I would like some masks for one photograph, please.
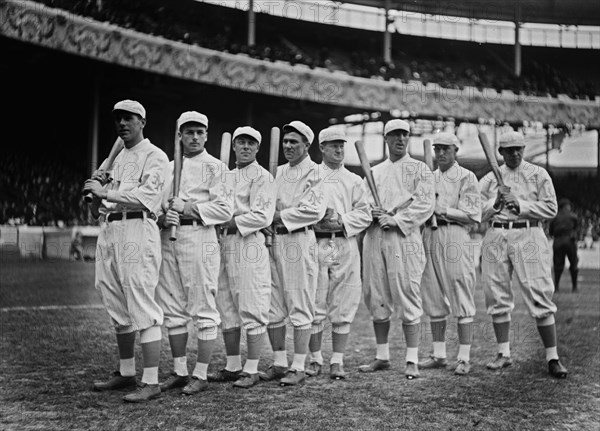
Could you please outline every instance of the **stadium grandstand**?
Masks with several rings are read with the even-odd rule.
[[[599,207],[593,203],[600,189],[598,171],[598,131],[600,121],[600,6],[595,2],[576,0],[569,7],[547,0],[528,0],[493,3],[476,1],[459,2],[354,0],[345,2],[283,1],[279,2],[123,0],[1,0],[0,5],[0,44],[5,60],[0,66],[0,76],[11,90],[4,99],[6,117],[0,179],[1,224],[58,225],[86,224],[88,220],[79,193],[82,182],[108,152],[114,138],[109,112],[115,101],[125,98],[140,100],[148,110],[147,136],[172,157],[175,120],[181,111],[193,109],[206,113],[210,119],[208,152],[218,154],[221,133],[249,123],[268,136],[268,129],[298,117],[316,130],[337,123],[353,136],[366,138],[374,164],[386,157],[381,134],[383,122],[395,117],[408,118],[413,125],[415,150],[423,137],[440,130],[452,130],[466,142],[465,164],[482,176],[482,153],[472,145],[473,128],[485,128],[493,140],[505,126],[523,130],[531,142],[526,157],[550,169],[559,195],[572,199],[585,227],[591,224],[595,237],[600,232]],[[561,166],[561,156],[569,153],[581,158]],[[266,165],[267,151],[259,153],[259,161]],[[355,155],[348,151],[348,165],[355,164]],[[318,149],[313,146],[310,154],[319,161]],[[583,145],[590,150],[581,159]]]

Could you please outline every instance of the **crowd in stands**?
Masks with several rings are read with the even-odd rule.
[[[234,54],[243,54],[268,61],[281,61],[345,72],[355,76],[378,79],[403,81],[416,80],[426,83],[436,83],[445,88],[461,88],[471,86],[479,88],[508,89],[521,94],[556,97],[560,93],[573,98],[592,99],[600,93],[600,89],[593,78],[585,80],[570,76],[541,60],[537,62],[531,55],[523,56],[523,72],[520,78],[513,77],[510,66],[512,53],[509,48],[489,45],[405,36],[393,44],[393,62],[383,62],[381,33],[339,27],[332,25],[305,22],[256,13],[258,43],[253,46],[246,45],[247,29],[246,16],[243,11],[197,2],[192,0],[172,2],[156,0],[37,0],[47,5],[149,34]]]
[[[553,180],[558,198],[566,198],[570,200],[572,204],[572,211],[578,216],[579,222],[577,239],[586,247],[589,247],[591,241],[596,242],[600,236],[600,203],[597,198],[600,192],[600,177],[591,175],[585,176],[571,174],[565,177]]]
[[[40,226],[66,226],[87,224],[87,207],[83,202],[81,191],[84,178],[65,167],[58,162],[33,160],[23,155],[5,154],[0,159],[0,224]]]

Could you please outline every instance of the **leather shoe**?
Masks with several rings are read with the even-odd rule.
[[[208,384],[207,380],[201,379],[196,376],[192,376],[189,382],[186,386],[182,388],[181,393],[187,395],[193,395],[208,389]]]
[[[161,390],[158,384],[151,384],[141,383],[137,390],[124,396],[123,399],[126,402],[130,402],[134,403],[145,402],[157,398],[161,396]]]
[[[208,374],[207,380],[211,382],[234,382],[238,380],[242,371],[243,370],[231,371],[226,369],[222,369],[214,373]]]
[[[279,379],[285,376],[285,375],[289,368],[273,365],[271,365],[266,372],[259,372],[259,376],[261,380],[266,381],[270,381],[274,380]]]
[[[304,371],[300,371],[291,369],[289,369],[286,373],[285,377],[281,378],[280,383],[281,386],[293,386],[297,385],[301,383],[306,379],[306,375]]]
[[[390,361],[388,360],[375,359],[375,360],[368,364],[360,366],[359,368],[359,372],[368,373],[389,369],[391,366]]]
[[[342,380],[346,378],[346,372],[345,372],[342,364],[336,363],[334,363],[330,365],[330,378],[334,380]]]
[[[428,369],[445,368],[448,364],[448,362],[446,358],[438,358],[432,355],[429,358],[423,361],[418,363],[419,370],[420,369]]]
[[[233,383],[233,387],[244,388],[242,389],[247,389],[257,384],[260,380],[258,373],[254,374],[250,374],[245,372],[242,372],[239,379]]]
[[[465,375],[469,373],[471,368],[471,367],[470,363],[462,360],[458,360],[454,369],[454,374],[457,375]]]
[[[568,374],[568,372],[566,368],[562,365],[558,359],[553,359],[548,362],[549,373],[554,377],[559,378],[566,378]]]
[[[135,376],[122,376],[119,371],[115,371],[112,376],[108,381],[100,382],[98,381],[93,383],[93,389],[96,391],[101,391],[114,390],[126,388],[132,388],[136,386],[136,380]]]
[[[507,367],[511,366],[513,362],[511,358],[509,357],[504,356],[500,353],[498,353],[497,357],[486,365],[487,368],[492,370],[496,370]]]
[[[165,391],[186,386],[189,381],[189,376],[182,376],[175,374],[177,373],[172,373],[164,382],[160,384],[161,391]]]
[[[309,377],[314,377],[318,376],[321,372],[322,365],[316,362],[311,362],[307,368],[306,367],[305,374]]]
[[[419,370],[417,364],[416,364],[412,362],[407,362],[405,373],[406,378],[410,380],[418,378],[420,375]]]

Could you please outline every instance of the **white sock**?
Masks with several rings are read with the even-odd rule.
[[[332,355],[330,363],[333,364],[338,364],[343,365],[343,361],[344,353],[338,352],[333,352]]]
[[[258,373],[258,367],[259,359],[247,359],[243,369],[243,371],[249,374],[254,374]]]
[[[145,368],[143,370],[142,383],[151,384],[158,384],[158,365],[157,367],[153,367]]]
[[[461,360],[465,362],[469,362],[470,360],[470,351],[471,345],[469,344],[465,345],[460,343],[457,358],[459,360]]]
[[[415,364],[419,363],[418,362],[418,350],[417,346],[412,348],[407,348],[406,351],[406,362],[411,362]]]
[[[557,352],[557,347],[555,346],[553,347],[549,347],[545,349],[546,353],[546,360],[547,362],[554,359],[559,359]]]
[[[377,344],[377,350],[376,359],[384,360],[388,360],[390,359],[389,348],[389,343],[384,343],[386,344]]]
[[[133,356],[132,358],[126,359],[120,359],[120,374],[125,377],[135,376],[136,375],[135,364],[135,359]]]
[[[192,375],[200,379],[205,380],[207,379],[207,374],[208,364],[206,363],[202,363],[196,362],[196,364]]]
[[[505,342],[507,343],[498,343],[498,353],[499,353],[506,357],[510,357],[510,347],[509,342]]]
[[[297,371],[304,371],[305,367],[306,354],[294,354],[293,362],[291,366],[291,369],[293,369]]]
[[[288,368],[287,351],[285,350],[282,351],[274,351],[274,365],[276,366]]]
[[[173,358],[174,362],[174,369],[175,373],[179,376],[187,376],[188,374],[187,361],[187,357],[186,356],[182,357]]]
[[[447,357],[446,350],[446,343],[444,342],[433,342],[433,356],[437,358],[444,359]]]
[[[226,370],[234,372],[242,369],[241,359],[241,355],[233,355],[231,356],[227,356],[227,362],[225,368]]]
[[[310,352],[309,358],[310,362],[316,362],[320,365],[323,365],[323,362],[322,351],[320,350],[315,352]]]

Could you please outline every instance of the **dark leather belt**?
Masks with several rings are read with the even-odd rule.
[[[516,222],[501,222],[495,221],[490,223],[493,228],[514,229],[520,229],[530,227],[541,227],[543,222],[538,221],[524,222],[526,221]]]
[[[191,219],[187,218],[189,219],[180,219],[180,224],[181,226],[185,226],[194,225],[194,222],[198,225],[202,226],[202,224],[201,220],[195,219]]]
[[[459,223],[438,219],[437,221],[437,225],[438,227],[442,226],[453,225],[459,225]],[[431,221],[428,220],[425,225],[430,227],[432,226]]]
[[[313,228],[312,226],[308,226],[306,227],[290,231],[288,231],[288,229],[284,227],[278,227],[275,229],[275,233],[279,235],[286,234],[290,234],[302,232],[310,230],[314,229]]]
[[[234,235],[238,233],[240,231],[236,228],[235,227],[231,228],[220,228],[220,233],[223,235]]]
[[[125,212],[125,218],[126,220],[133,219],[143,219],[144,217],[144,211],[134,211],[130,212]],[[107,221],[110,222],[123,220],[124,216],[123,218],[124,213],[122,212],[117,212],[113,213],[110,213],[106,218]],[[148,218],[155,219],[147,213],[146,213]]]
[[[344,237],[345,235],[343,231],[329,232],[316,232],[315,230],[315,234],[316,238],[331,238],[332,236],[337,237]]]

